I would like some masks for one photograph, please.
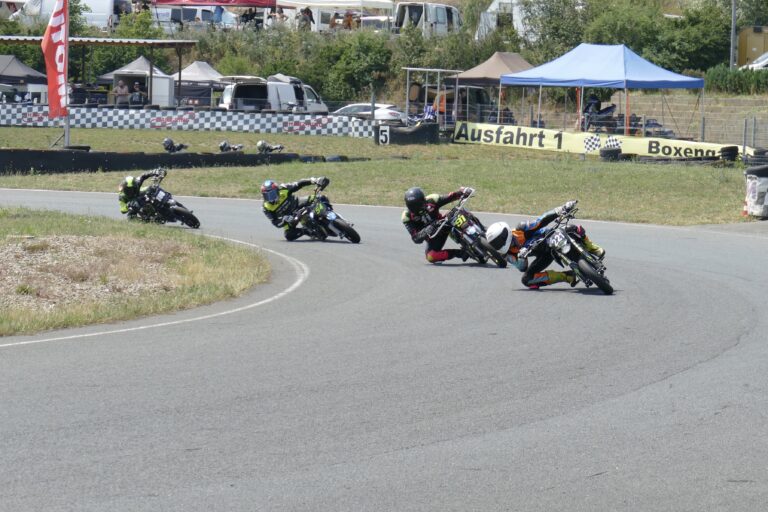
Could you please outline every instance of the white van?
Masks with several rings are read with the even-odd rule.
[[[264,111],[327,114],[328,108],[314,89],[297,78],[280,74],[270,76],[266,79],[253,76],[238,76],[222,77],[221,82],[232,82],[224,88],[220,102],[219,107],[231,110]]]
[[[459,11],[456,7],[444,4],[412,2],[402,2],[397,4],[394,19],[394,29],[397,34],[406,26],[414,26],[420,29],[424,37],[439,36],[459,31],[462,23]]]
[[[82,13],[87,23],[103,31],[107,31],[113,27],[118,17],[116,13],[131,12],[131,4],[129,0],[83,0],[80,4],[88,9]],[[20,8],[10,15],[10,19],[26,24],[40,23],[47,25],[57,0],[28,0],[22,5],[16,3]]]

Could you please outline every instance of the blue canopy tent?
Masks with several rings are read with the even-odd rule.
[[[500,88],[504,86],[539,86],[539,116],[541,108],[541,87],[580,87],[582,98],[584,87],[624,89],[626,95],[628,89],[664,89],[681,88],[700,89],[703,96],[704,80],[675,73],[655,65],[641,57],[624,45],[603,45],[583,43],[572,50],[558,58],[540,66],[516,73],[500,75]]]

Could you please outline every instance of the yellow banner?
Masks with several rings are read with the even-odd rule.
[[[580,132],[573,133],[530,127],[460,122],[455,127],[453,139],[456,143],[479,144],[574,153],[599,153],[600,148],[621,148],[622,153],[645,156],[672,158],[719,157],[721,149],[727,145],[682,140],[658,138],[648,138],[600,133]]]

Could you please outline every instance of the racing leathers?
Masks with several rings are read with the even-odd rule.
[[[446,225],[437,233],[439,222],[445,217],[439,212],[439,208],[451,202],[459,200],[468,189],[463,188],[445,195],[435,194],[426,195],[424,205],[418,212],[414,213],[407,209],[402,213],[402,221],[413,242],[418,244],[426,242],[425,257],[431,263],[437,263],[458,257],[466,261],[468,256],[462,249],[443,249],[450,232],[450,226]]]
[[[553,257],[546,244],[539,244],[534,249],[530,249],[532,242],[545,235],[549,230],[548,225],[562,213],[570,210],[575,206],[575,202],[569,201],[563,205],[547,212],[533,220],[520,222],[510,234],[514,237],[507,256],[508,261],[523,272],[522,283],[526,286],[533,289],[561,282],[567,282],[573,286],[577,283],[577,279],[572,270],[565,271],[545,270],[553,261]],[[582,240],[585,248],[590,252],[602,259],[605,253],[602,248],[589,239],[583,227],[579,225],[569,225],[566,229],[571,234]],[[535,259],[529,264],[528,260],[532,257]]]
[[[120,184],[118,197],[121,214],[128,214],[129,219],[135,218],[141,206],[139,200],[145,189],[141,189],[144,181],[150,178],[164,176],[166,171],[163,169],[156,169],[151,171],[144,173],[138,177],[127,176]]]
[[[284,229],[285,240],[292,241],[307,233],[302,227],[297,225],[299,219],[294,217],[294,213],[308,204],[313,200],[313,196],[297,197],[293,194],[305,186],[317,184],[324,188],[329,182],[328,178],[322,177],[314,177],[289,183],[282,183],[278,186],[277,197],[274,202],[265,200],[263,204],[263,212],[275,227]],[[325,195],[318,195],[317,200],[325,203],[327,207],[331,208],[329,201]]]

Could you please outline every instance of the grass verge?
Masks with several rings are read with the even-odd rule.
[[[373,160],[347,163],[285,164],[269,166],[188,169],[172,171],[163,185],[176,194],[187,195],[247,198],[260,198],[259,187],[264,178],[288,181],[310,176],[327,175],[332,181],[326,192],[332,201],[338,203],[402,206],[403,192],[415,184],[430,192],[447,192],[465,184],[479,190],[470,207],[479,210],[536,215],[569,199],[578,198],[584,218],[603,220],[679,225],[742,222],[741,211],[745,190],[743,168],[674,164],[658,165],[623,162],[606,162],[574,155],[486,146],[451,144],[395,146],[375,146],[370,140],[334,137],[240,133],[216,134],[216,139],[210,132],[175,132],[173,138],[190,145],[190,151],[217,151],[218,142],[226,137],[231,143],[243,143],[252,151],[259,138],[284,144],[287,151],[305,154],[362,156]],[[125,172],[111,173],[0,176],[0,187],[114,192]],[[148,130],[78,130],[72,139],[99,149],[152,152],[161,150],[161,140],[168,133]],[[42,148],[61,131],[29,128],[1,128],[0,145],[12,146],[22,141],[29,147]]]
[[[93,217],[65,215],[57,212],[35,211],[19,208],[0,208],[0,251],[8,258],[0,279],[3,292],[0,302],[0,335],[23,334],[128,319],[193,307],[237,296],[269,278],[270,267],[263,255],[253,250],[193,234],[186,230]]]

